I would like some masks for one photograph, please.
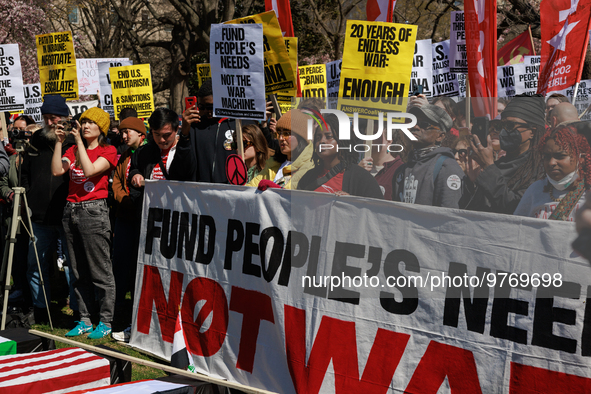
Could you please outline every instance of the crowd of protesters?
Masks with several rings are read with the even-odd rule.
[[[73,119],[62,96],[45,96],[42,108],[43,126],[38,126],[27,116],[16,117],[9,130],[12,140],[0,145],[0,189],[4,204],[4,231],[9,230],[15,186],[24,186],[29,205],[34,239],[21,230],[15,245],[12,300],[20,297],[33,308],[36,323],[47,321],[51,293],[48,279],[56,261],[63,261],[70,307],[79,319],[67,337],[90,333],[88,338],[102,338],[111,334],[118,340],[128,340],[130,331],[111,333],[114,319],[130,323],[132,317],[120,312],[127,293],[134,290],[145,180],[170,180],[228,184],[225,168],[227,158],[242,144],[247,172],[247,185],[261,189],[280,188],[390,200],[407,203],[526,216],[543,219],[573,221],[578,211],[583,224],[591,221],[585,196],[591,185],[591,152],[587,122],[579,121],[576,109],[562,96],[518,96],[509,100],[498,100],[498,117],[490,121],[484,142],[472,131],[465,105],[443,96],[430,100],[421,95],[410,98],[407,112],[417,118],[410,130],[413,140],[399,130],[388,136],[385,130],[364,155],[351,148],[357,141],[342,140],[337,115],[323,113],[324,100],[303,99],[296,109],[271,117],[265,122],[244,122],[239,142],[234,119],[214,117],[212,83],[206,80],[197,94],[197,104],[178,114],[166,108],[157,108],[145,123],[132,108],[124,108],[115,123],[101,108],[91,108]],[[361,121],[358,128],[367,127],[367,121]],[[314,129],[309,135],[309,119]],[[24,142],[24,148],[14,148]]]

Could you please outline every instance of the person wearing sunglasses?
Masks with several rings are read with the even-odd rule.
[[[517,95],[507,106],[501,115],[501,121],[494,123],[499,135],[500,148],[507,154],[495,162],[494,157],[492,139],[487,137],[488,146],[484,147],[476,135],[472,136],[471,147],[474,153],[471,157],[480,164],[482,171],[475,180],[475,189],[471,202],[467,204],[466,209],[509,214],[513,214],[528,186],[544,176],[541,155],[536,148],[545,130],[545,106],[543,97],[537,96]]]
[[[412,107],[407,111],[417,117],[417,124],[409,130],[417,140],[412,142],[412,150],[408,163],[401,165],[394,175],[392,183],[392,200],[409,203],[444,207],[459,208],[462,195],[462,180],[465,175],[454,158],[454,154],[450,148],[441,146],[441,142],[454,123],[444,109],[433,105],[425,105],[420,107]]]
[[[242,128],[242,141],[244,152],[244,160],[245,164],[248,169],[247,174],[247,184],[255,177],[264,169],[270,153],[266,139],[259,127],[255,125],[247,125]],[[236,133],[234,133],[233,138],[232,149],[237,151],[237,140]]]

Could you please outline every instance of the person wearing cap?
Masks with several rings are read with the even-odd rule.
[[[90,332],[89,339],[100,339],[110,334],[114,312],[115,286],[110,257],[110,235],[111,229],[107,202],[109,175],[117,163],[117,153],[115,147],[108,145],[106,136],[110,125],[109,114],[95,106],[85,111],[69,133],[75,137],[76,145],[69,148],[64,155],[60,155],[66,135],[63,129],[56,129],[55,149],[51,165],[53,176],[70,175],[67,203],[63,213],[63,220],[70,260],[70,266],[76,280],[74,286],[79,308],[80,320],[74,328],[65,335],[71,337]],[[91,321],[90,309],[95,300],[95,291],[98,296],[100,305],[100,322],[94,330]]]
[[[135,117],[126,117],[119,125],[121,136],[128,148],[121,156],[113,175],[113,187],[114,198],[118,202],[115,221],[113,244],[113,270],[115,278],[116,292],[115,306],[117,311],[125,299],[125,295],[128,290],[133,290],[138,249],[141,222],[137,218],[136,212],[138,208],[131,200],[127,180],[130,170],[132,154],[144,143],[146,136],[146,128],[142,120]]]
[[[52,299],[49,278],[51,267],[53,263],[53,255],[57,248],[58,239],[62,239],[62,245],[66,244],[65,235],[62,223],[62,216],[68,193],[68,176],[53,177],[51,169],[51,165],[56,139],[56,130],[69,125],[69,109],[64,98],[59,95],[45,95],[41,110],[43,118],[43,128],[33,134],[30,141],[31,145],[25,152],[23,156],[21,179],[21,186],[25,188],[28,203],[31,214],[32,229],[35,236],[29,240],[27,264],[27,276],[33,304],[35,321],[39,323],[48,321],[48,313],[40,278],[36,255],[38,257],[48,302]],[[74,138],[70,135],[61,145],[59,153],[64,154],[68,148],[75,144]],[[77,310],[76,302],[71,281],[70,282],[70,306],[73,310]],[[37,255],[34,249],[36,245]],[[66,261],[68,256],[66,250]],[[71,274],[67,278],[71,278]]]
[[[409,203],[454,208],[459,208],[462,195],[462,181],[464,174],[455,159],[451,149],[439,146],[444,137],[450,130],[453,124],[451,119],[444,109],[430,104],[417,107],[412,107],[407,111],[417,117],[417,123],[410,130],[417,141],[411,141],[413,149],[409,157],[408,163],[401,165],[394,175],[392,183],[392,200]]]
[[[487,135],[487,147],[483,146],[477,136],[473,135],[471,145],[473,153],[471,157],[478,162],[483,170],[475,180],[475,189],[472,193],[471,202],[466,205],[466,209],[509,214],[513,214],[527,188],[536,181],[544,177],[544,172],[541,153],[536,147],[545,131],[545,113],[544,98],[540,95],[530,96],[524,95],[516,95],[509,103],[501,115],[499,138],[500,148],[507,154],[495,162],[493,152],[492,139]]]
[[[283,188],[288,189],[296,189],[299,181],[305,173],[315,165],[311,160],[314,149],[313,144],[307,140],[307,122],[311,117],[297,108],[287,112],[277,121],[276,128],[278,137],[280,152],[286,159],[280,162],[275,160],[280,156],[276,155],[268,160],[262,172],[248,183],[247,186],[258,187],[260,182],[263,180],[271,181]]]

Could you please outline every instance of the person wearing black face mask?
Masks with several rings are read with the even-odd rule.
[[[487,147],[483,146],[477,136],[473,136],[471,145],[474,152],[472,157],[480,164],[483,170],[476,179],[473,201],[477,203],[467,205],[467,209],[510,214],[514,212],[526,189],[534,182],[543,177],[544,172],[540,153],[535,149],[545,130],[544,101],[543,97],[539,95],[533,96],[517,95],[507,106],[501,115],[501,122],[497,123],[500,129],[499,136],[500,148],[507,152],[505,156],[495,162],[493,158],[492,142],[489,136]]]

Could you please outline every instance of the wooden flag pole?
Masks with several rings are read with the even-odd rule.
[[[244,147],[242,141],[242,124],[241,119],[237,119],[235,120],[236,128],[236,141],[238,154],[244,162]]]

